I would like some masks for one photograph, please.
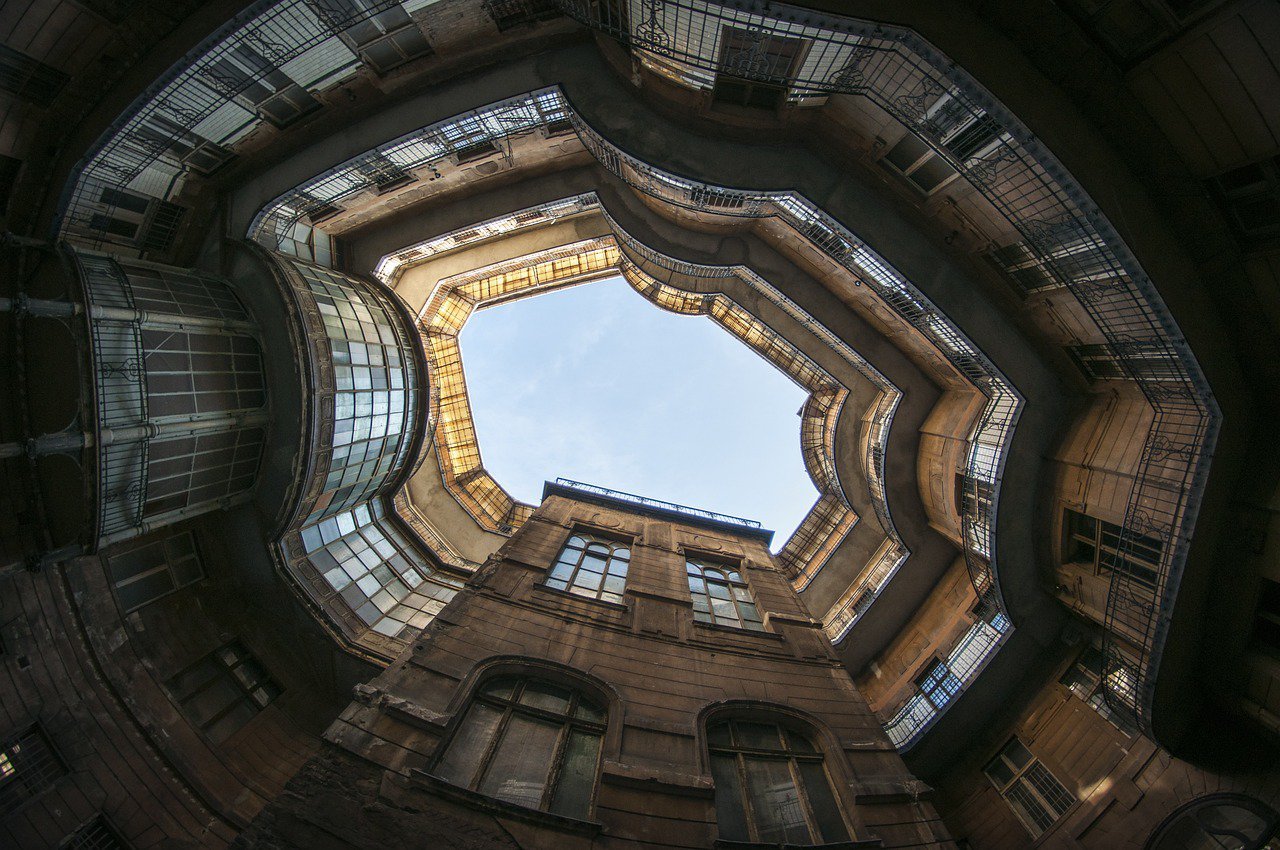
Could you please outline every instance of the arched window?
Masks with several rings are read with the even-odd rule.
[[[1280,813],[1258,800],[1241,794],[1217,794],[1196,799],[1177,810],[1158,827],[1146,845],[1147,850],[1259,850],[1265,848],[1280,828]]]
[[[715,804],[721,840],[798,845],[849,841],[849,833],[825,770],[821,753],[807,735],[791,725],[733,719],[709,725],[706,731],[715,788]]]
[[[686,564],[686,571],[692,600],[695,621],[759,631],[763,631],[762,619],[753,599],[750,589],[734,567],[688,557]]]
[[[588,818],[595,787],[606,713],[600,705],[574,690],[543,680],[525,677],[503,676],[483,682],[435,766],[434,775],[455,785],[527,807],[536,808],[579,819]]]
[[[567,591],[582,596],[617,603],[622,602],[630,554],[627,546],[610,539],[576,532],[568,541],[546,579],[545,584],[550,587]]]

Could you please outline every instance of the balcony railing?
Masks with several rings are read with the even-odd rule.
[[[750,0],[730,6],[684,0],[645,0],[641,15],[610,15],[588,0],[558,0],[565,12],[587,26],[616,38],[652,71],[691,88],[713,89],[720,73],[784,89],[789,103],[840,94],[865,98],[928,145],[945,165],[969,182],[1020,234],[1019,250],[1036,264],[1043,279],[1075,296],[1095,324],[1124,372],[1137,383],[1155,411],[1126,511],[1120,554],[1139,536],[1157,536],[1165,545],[1155,592],[1149,592],[1116,558],[1106,613],[1105,646],[1109,671],[1138,670],[1138,687],[1108,688],[1107,701],[1135,718],[1149,732],[1154,682],[1221,416],[1199,366],[1155,288],[1112,225],[1052,153],[995,98],[933,46],[909,29],[819,12],[766,0]],[[997,484],[1004,453],[989,451],[1012,426],[1021,399],[992,390],[981,428],[971,441],[969,479]],[[965,541],[971,576],[980,595],[997,590],[995,565],[985,566],[979,552],[991,549],[993,525],[984,517],[965,520]],[[742,192],[690,193],[689,205],[726,214],[757,215],[759,203]],[[802,60],[783,67],[769,58],[767,42],[788,39],[806,42]],[[749,33],[746,50],[738,49],[729,68],[721,44],[728,32]],[[951,361],[974,381],[982,381],[970,354],[958,349]],[[991,498],[965,500],[993,519],[997,508],[994,491]],[[610,152],[601,160],[616,171],[633,164]],[[1127,647],[1120,634],[1141,635],[1136,647]],[[918,305],[904,297],[900,311],[909,316]],[[976,128],[982,128],[982,145],[970,144]],[[1151,370],[1153,352],[1157,352],[1163,368]],[[645,191],[661,191],[653,180]]]
[[[598,485],[589,484],[564,478],[557,478],[554,484],[573,490],[663,511],[680,514],[703,520],[759,531],[762,527],[761,522],[704,509],[691,507],[616,490]]]

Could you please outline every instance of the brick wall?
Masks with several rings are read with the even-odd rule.
[[[326,735],[350,756],[323,753],[299,774],[309,782],[336,759],[354,756],[372,772],[364,786],[348,789],[335,804],[317,802],[337,791],[287,793],[267,808],[241,840],[245,847],[283,846],[321,830],[329,843],[345,836],[358,843],[351,826],[329,817],[335,806],[362,800],[361,828],[399,836],[411,829],[411,810],[426,805],[448,808],[451,818],[484,809],[492,801],[469,799],[416,771],[427,770],[486,670],[521,670],[523,665],[575,671],[608,698],[609,717],[593,817],[603,828],[593,839],[498,808],[487,810],[524,847],[706,847],[717,839],[713,793],[701,719],[710,709],[730,703],[764,704],[806,719],[823,747],[826,763],[858,839],[883,838],[885,847],[949,847],[930,804],[912,799],[927,789],[909,774],[814,621],[810,619],[761,541],[731,533],[653,519],[553,495],[404,655],[360,693]],[[545,572],[573,530],[584,526],[633,539],[625,605],[604,604],[540,587]],[[742,571],[767,622],[764,633],[695,624],[684,572],[683,548],[743,563]],[[456,834],[441,824],[433,839],[446,843]]]

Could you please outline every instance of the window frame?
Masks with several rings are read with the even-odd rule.
[[[1078,804],[1079,798],[1015,735],[1008,740],[984,766],[983,773],[1017,818],[1034,838],[1038,839],[1051,830]],[[1037,785],[1036,779],[1027,777],[1037,768],[1055,783],[1071,801],[1060,809]],[[1023,792],[1022,796],[1028,796],[1041,807],[1041,812],[1054,815],[1048,824],[1042,827],[1029,811],[1024,811],[1022,804],[1011,799],[1010,792],[1016,788]],[[1001,762],[1011,773],[1008,782],[1000,783],[992,773],[992,766]],[[1020,765],[1006,754],[1016,746],[1025,751],[1028,757],[1025,763]]]
[[[431,763],[428,773],[440,782],[520,809],[589,824],[595,811],[611,714],[609,700],[600,696],[595,688],[545,669],[514,670],[501,667],[484,672],[471,689],[467,698],[454,713],[454,721]],[[512,718],[517,715],[559,725],[539,805],[533,807],[480,790],[504,744],[515,749],[518,745],[505,740]],[[585,815],[581,817],[553,811],[551,807],[563,776],[570,737],[575,730],[596,735],[598,744]],[[501,713],[481,751],[465,784],[442,775],[441,768],[452,748],[460,739],[477,704]],[[571,693],[565,712],[554,711],[519,702],[532,681]],[[575,716],[584,700],[603,718],[599,721]],[[506,681],[512,682],[508,697],[496,695],[485,690]]]
[[[841,784],[833,772],[822,737],[811,724],[787,714],[780,714],[765,708],[746,707],[718,713],[704,719],[700,725],[708,771],[714,777],[713,760],[718,756],[732,758],[737,779],[737,803],[748,832],[745,842],[751,845],[784,843],[788,846],[807,846],[762,839],[747,779],[747,760],[766,761],[786,761],[788,769],[812,843],[817,846],[851,840],[856,833],[845,810],[849,807],[840,790]],[[828,839],[823,836],[809,788],[798,766],[800,762],[820,765],[827,792],[835,802],[835,811],[845,833],[844,838]],[[773,726],[781,733],[797,735],[806,741],[812,751],[791,749],[789,737],[780,739],[788,744],[777,750],[736,744],[735,723]],[[720,727],[729,728],[729,745],[712,743],[713,731]],[[718,841],[728,844],[741,843],[744,839],[723,837],[717,810],[717,825]],[[720,788],[716,788],[715,809],[719,808]]]
[[[219,646],[171,676],[165,682],[165,687],[185,720],[204,737],[216,745],[226,742],[256,720],[284,691],[268,668],[238,640],[232,640]],[[197,697],[228,680],[240,693],[208,718],[202,721],[197,720],[190,707]],[[224,735],[216,738],[211,731],[237,707],[246,704],[254,708],[254,713]],[[217,666],[216,672],[193,687],[188,682],[179,690],[179,681],[203,666],[211,663]],[[263,674],[247,686],[235,670],[245,666],[246,662],[256,665]],[[223,654],[229,650],[236,655],[235,663],[227,662]],[[261,689],[267,695],[263,703],[255,696],[255,692]]]
[[[160,539],[132,545],[110,553],[105,557],[107,577],[111,584],[111,591],[122,614],[129,614],[140,610],[183,589],[197,585],[208,577],[193,533],[188,530],[166,536]],[[137,583],[157,573],[166,573],[173,587],[127,608],[121,597],[120,589]],[[117,579],[115,565],[120,560],[152,547],[162,547],[165,559],[160,565],[143,570],[121,579]],[[196,575],[180,580],[174,566],[194,561]],[[175,553],[184,537],[187,542],[187,553]]]
[[[52,738],[41,723],[35,722],[0,739],[0,819],[7,818],[56,786],[60,779],[70,773],[70,767],[53,742]],[[31,752],[16,760],[13,754],[21,752],[24,745]]]
[[[1158,546],[1144,545],[1146,551],[1154,552],[1154,561],[1143,557],[1136,551],[1126,555],[1117,545],[1124,531],[1122,526],[1064,505],[1062,515],[1061,564],[1075,564],[1091,568],[1094,575],[1108,575],[1114,572],[1113,564],[1120,565],[1131,579],[1144,587],[1153,590],[1158,586],[1160,575],[1160,563],[1164,556],[1163,544],[1153,538],[1134,537],[1140,545],[1144,539],[1150,540]],[[1092,548],[1092,555],[1086,558],[1075,556],[1080,547]],[[1085,520],[1093,524],[1092,532],[1078,530]]]
[[[1105,700],[1106,688],[1104,684],[1106,659],[1096,647],[1087,644],[1080,652],[1059,678],[1059,682],[1071,695],[1085,703],[1118,730],[1129,737],[1138,731],[1124,714],[1112,710]],[[1091,664],[1091,656],[1096,656],[1098,665],[1096,671]],[[1136,682],[1136,676],[1129,670],[1128,675],[1131,682]]]
[[[935,708],[941,711],[963,692],[964,684],[961,678],[957,676],[948,663],[946,658],[934,657],[915,678],[914,683],[917,688]]]
[[[731,562],[721,557],[706,556],[696,551],[682,549],[681,554],[685,563],[686,587],[690,595],[694,624],[716,628],[726,628],[744,632],[769,633],[764,624],[764,614],[756,600],[754,589],[744,576],[745,571],[740,561]],[[736,622],[721,622],[715,613],[715,608],[706,575],[707,570],[720,573],[723,580],[714,581],[730,588],[728,600],[732,602],[736,618]],[[751,620],[741,615],[740,602],[749,605],[759,619]],[[693,585],[694,574],[689,572],[694,566],[698,568],[704,589],[699,591]],[[698,607],[699,597],[706,600],[707,611],[704,618]],[[741,587],[748,598],[744,599],[732,589]],[[749,621],[756,625],[746,625]]]
[[[793,103],[793,80],[796,68],[802,67],[813,41],[796,35],[754,31],[734,23],[722,23],[717,44],[717,59],[710,99],[713,105],[776,112]],[[754,52],[754,58],[765,63],[766,68],[743,67],[743,57],[750,61]],[[753,39],[760,49],[753,48]]]
[[[547,569],[539,586],[560,593],[569,594],[578,598],[614,605],[625,605],[627,582],[634,540],[621,535],[603,533],[595,529],[575,525],[563,542],[555,559]],[[607,547],[600,583],[594,588],[594,595],[575,591],[574,586],[589,590],[587,585],[575,585],[575,580],[583,570],[583,563],[592,546]],[[559,567],[569,565],[563,560],[571,550],[575,538],[584,541],[575,562],[563,579],[555,574]],[[622,588],[618,591],[605,590],[609,578],[622,578]],[[622,565],[621,575],[614,573],[610,568],[619,561]],[[625,557],[617,557],[619,551],[625,552]],[[564,582],[561,588],[552,582]],[[617,596],[616,600],[605,596]]]

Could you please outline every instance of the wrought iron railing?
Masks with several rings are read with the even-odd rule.
[[[1006,218],[1021,237],[1020,249],[1035,261],[1046,280],[1069,291],[1085,309],[1125,373],[1137,383],[1157,414],[1148,433],[1128,505],[1119,555],[1112,562],[1112,581],[1104,620],[1108,670],[1138,669],[1139,687],[1107,690],[1108,702],[1132,715],[1149,732],[1154,679],[1221,416],[1203,374],[1154,287],[1109,221],[1046,147],[992,95],[919,35],[905,28],[833,15],[764,0],[745,0],[732,6],[683,0],[641,0],[638,15],[604,14],[591,0],[557,0],[567,15],[628,45],[649,69],[694,88],[712,89],[721,74],[780,87],[791,102],[839,94],[864,97],[926,143],[947,167],[964,178]],[[1165,544],[1154,594],[1129,572],[1124,554],[1137,538],[1154,534]],[[755,214],[753,201],[739,193],[723,192],[704,197],[724,214]],[[789,40],[805,42],[802,61],[778,63],[776,46]],[[966,549],[990,547],[990,536],[966,521]],[[995,572],[969,558],[977,590],[994,585]],[[996,421],[1010,405],[995,396],[984,415],[990,429],[1007,429]],[[1003,458],[983,459],[976,439],[969,460],[998,474]],[[977,489],[969,502],[994,516],[996,505]],[[1153,354],[1164,363],[1159,376],[1150,369]],[[952,360],[964,373],[972,375],[961,354]],[[989,482],[989,475],[969,475],[980,482]],[[736,47],[723,39],[735,31]]]
[[[567,104],[557,90],[545,89],[514,97],[416,129],[347,160],[278,197],[257,213],[250,229],[250,237],[272,250],[291,233],[298,222],[312,219],[323,212],[338,212],[342,203],[361,193],[380,188],[381,168],[393,165],[402,176],[480,145],[491,145],[495,151],[513,137],[562,123],[567,119]]]
[[[148,422],[148,400],[141,328],[134,322],[91,321],[94,378],[95,442],[97,446],[97,511],[94,542],[141,526],[147,487],[148,439],[133,439],[116,442],[107,435],[111,429],[134,428]],[[101,307],[131,310],[135,308],[132,292],[125,275],[110,257],[76,252],[71,255],[80,270],[86,304],[90,317]]]
[[[648,508],[685,515],[699,519],[754,530],[762,530],[761,522],[704,509],[682,505],[600,486],[557,477],[555,484],[572,490],[626,502]]]
[[[1010,622],[1003,613],[990,612],[989,619],[980,619],[975,622],[947,655],[943,662],[954,676],[964,685],[974,680],[993,657],[1011,632]],[[885,726],[890,741],[901,750],[909,749],[951,703],[959,697],[961,691],[956,691],[941,706],[924,693],[914,693]]]
[[[973,584],[983,599],[994,594],[994,603],[1002,607],[990,543],[994,535],[995,507],[1006,444],[1023,404],[1020,396],[984,354],[916,288],[846,228],[797,193],[728,189],[673,175],[619,150],[594,130],[573,110],[569,116],[584,145],[600,162],[635,189],[685,209],[746,218],[776,216],[818,246],[870,288],[903,320],[936,346],[949,362],[989,398],[984,413],[970,439],[971,445],[993,447],[995,451],[971,449],[967,474],[994,483],[991,509],[964,518],[965,553]]]

